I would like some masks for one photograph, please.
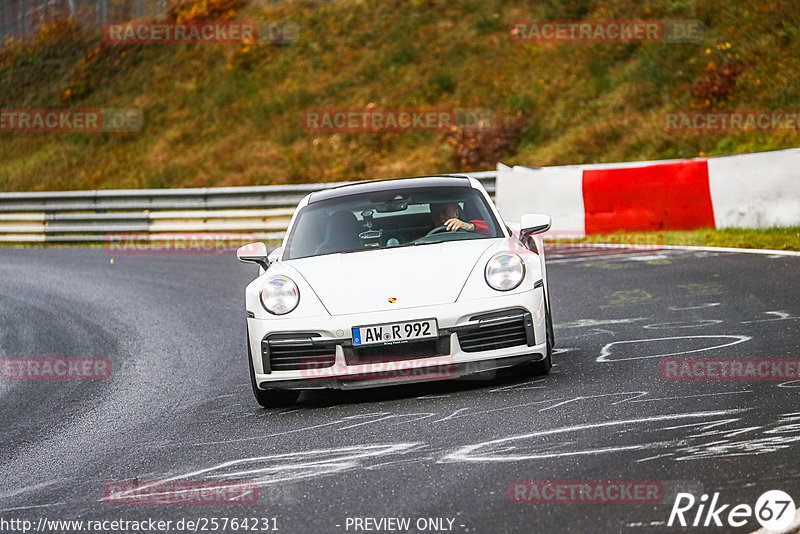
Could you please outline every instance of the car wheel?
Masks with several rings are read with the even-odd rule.
[[[292,390],[263,390],[259,388],[256,383],[251,351],[248,335],[247,343],[248,347],[248,359],[251,382],[252,390],[258,404],[265,408],[283,407],[293,405],[297,402],[300,392]]]

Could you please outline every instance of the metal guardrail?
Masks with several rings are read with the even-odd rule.
[[[237,235],[269,241],[281,240],[296,205],[306,195],[312,192],[339,186],[345,183],[314,183],[310,184],[265,186],[138,190],[109,190],[17,193],[0,193],[0,242],[15,243],[106,243],[110,236],[134,235],[156,241],[178,234],[182,235],[223,234],[227,236]],[[479,179],[490,195],[494,196],[496,171],[462,173]]]
[[[7,37],[27,38],[39,30],[43,22],[50,22],[70,18],[77,24],[83,27],[102,28],[108,21],[118,21],[149,18],[162,18],[170,6],[169,0],[0,0],[0,47]]]

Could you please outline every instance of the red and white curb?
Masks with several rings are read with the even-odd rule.
[[[800,225],[800,148],[778,151],[713,158],[535,168],[498,166],[495,202],[506,220],[518,220],[523,213],[546,213],[553,218],[552,233],[583,235],[627,231],[686,230],[702,228],[762,228]]]

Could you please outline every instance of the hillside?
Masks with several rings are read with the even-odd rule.
[[[291,0],[283,2],[254,2],[224,16],[238,19],[295,21],[300,34],[295,44],[109,45],[97,30],[80,29],[66,23],[51,25],[30,41],[8,43],[0,51],[0,108],[140,108],[145,119],[142,131],[131,133],[0,133],[0,191],[253,185],[377,178],[492,168],[497,158],[511,164],[546,165],[721,155],[798,146],[798,130],[700,133],[668,132],[662,126],[662,111],[680,109],[797,109],[800,98],[800,11],[793,0],[747,0],[725,3],[708,0],[597,1],[575,0],[520,2],[497,0],[337,0],[328,2]],[[456,132],[314,133],[303,128],[301,113],[310,108],[367,108],[488,108],[504,118],[504,127],[475,138]],[[509,23],[523,19],[698,19],[706,26],[701,41],[693,43],[516,43],[509,40]]]

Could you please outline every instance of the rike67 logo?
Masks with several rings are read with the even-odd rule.
[[[715,492],[709,502],[709,494],[703,494],[698,500],[691,493],[678,493],[669,516],[667,526],[720,527],[727,525],[733,527],[744,527],[753,517],[764,528],[771,531],[781,531],[790,526],[795,518],[796,510],[794,500],[786,493],[779,490],[771,490],[762,494],[757,500],[754,507],[744,503],[733,505],[720,503],[720,492]]]

